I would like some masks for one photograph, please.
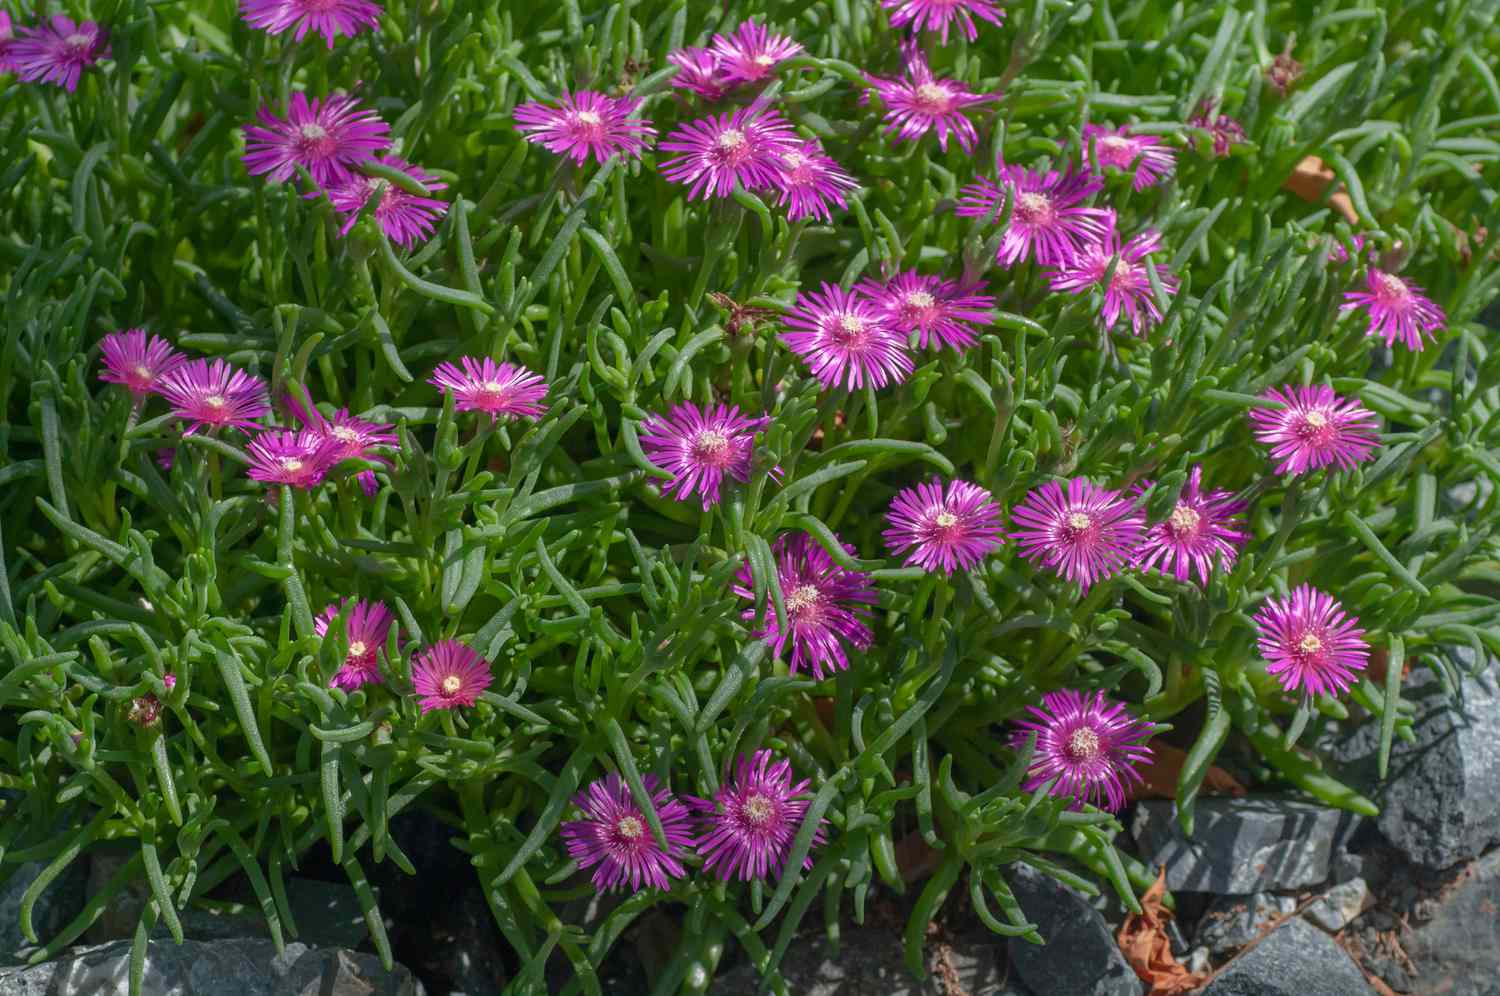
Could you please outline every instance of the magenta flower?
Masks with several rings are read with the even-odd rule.
[[[890,12],[890,23],[893,28],[908,26],[914,31],[928,30],[940,32],[942,44],[947,44],[950,28],[955,22],[966,39],[971,42],[977,39],[978,31],[973,19],[976,16],[996,25],[1002,24],[1005,11],[993,0],[880,0],[881,6]]]
[[[1341,239],[1330,235],[1328,259],[1330,264],[1341,265],[1348,262],[1352,256],[1350,250]],[[1364,251],[1368,240],[1362,234],[1353,234],[1350,239],[1354,256]],[[1372,259],[1375,254],[1371,252]]]
[[[734,84],[758,82],[768,77],[777,64],[802,52],[804,46],[784,36],[772,34],[763,26],[747,19],[729,37],[715,33],[711,49],[719,60],[718,71],[727,82]]]
[[[691,121],[680,127],[659,144],[662,151],[681,153],[660,163],[661,174],[671,182],[690,184],[689,200],[702,196],[729,197],[737,182],[748,190],[774,188],[785,167],[785,155],[800,145],[790,126],[776,110],[751,107]]]
[[[436,368],[427,382],[452,394],[458,411],[474,410],[488,413],[493,423],[501,414],[537,420],[546,412],[541,403],[548,391],[548,386],[540,375],[508,362],[497,364],[487,356],[479,360],[469,357],[460,357],[462,369],[447,361]]]
[[[233,367],[222,359],[196,359],[182,362],[160,379],[157,390],[173,408],[172,414],[189,423],[184,434],[192,434],[201,429],[211,430],[231,426],[245,430],[258,429],[256,421],[270,412],[266,383],[260,378]]]
[[[1284,598],[1270,597],[1256,617],[1259,651],[1268,662],[1267,673],[1276,677],[1286,692],[1302,691],[1306,696],[1344,694],[1366,666],[1369,648],[1356,618],[1348,615],[1336,599],[1304,583]]]
[[[1030,171],[1018,166],[1001,167],[999,186],[983,178],[965,187],[956,213],[960,216],[998,218],[1005,196],[1015,197],[1008,224],[997,251],[997,261],[1006,268],[1034,256],[1038,264],[1060,266],[1091,244],[1104,240],[1113,224],[1110,210],[1081,206],[1081,202],[1103,188],[1100,180],[1087,174]]]
[[[649,886],[665,891],[671,888],[671,880],[687,876],[681,860],[692,846],[690,812],[651,773],[641,776],[660,823],[668,846],[664,851],[658,844],[647,819],[619,774],[612,774],[589,785],[572,799],[582,813],[582,819],[564,822],[561,830],[569,856],[583,869],[597,866],[591,880],[597,891],[608,891],[628,885],[633,893]]]
[[[689,47],[668,53],[667,60],[680,69],[671,81],[671,85],[675,88],[687,90],[709,101],[717,101],[736,85],[722,72],[720,56],[711,49],[700,47]]]
[[[173,348],[164,340],[141,329],[130,329],[106,335],[100,343],[104,366],[99,375],[99,380],[126,386],[138,406],[148,395],[156,391],[160,380],[187,360],[186,356]]]
[[[715,873],[722,881],[764,879],[773,873],[780,878],[792,844],[805,819],[810,804],[809,779],[794,784],[790,761],[784,758],[775,760],[771,750],[763,749],[738,758],[733,779],[722,784],[712,801],[689,798],[689,805],[700,814],[702,833],[694,843],[703,860],[703,871]],[[821,820],[813,839],[814,848],[825,843],[825,829]],[[812,868],[810,856],[804,859],[803,869]]]
[[[377,652],[385,646],[394,618],[390,610],[382,602],[370,602],[361,599],[355,600],[346,621],[347,650],[343,664],[329,682],[329,686],[352,692],[363,685],[383,682],[377,663]],[[315,631],[319,637],[325,637],[328,629],[348,604],[347,599],[340,603],[329,605],[314,621]]]
[[[23,80],[30,82],[44,82],[63,87],[70,93],[75,92],[83,70],[110,56],[106,31],[94,21],[74,21],[65,15],[55,14],[38,25],[22,28],[12,43],[7,46],[6,57],[10,68]]]
[[[447,639],[434,644],[416,656],[412,663],[412,680],[415,693],[420,697],[420,710],[423,715],[435,709],[453,709],[473,706],[492,682],[491,663],[469,647],[455,640]]]
[[[913,367],[904,338],[893,328],[875,305],[858,294],[825,282],[820,292],[799,293],[794,309],[783,318],[784,324],[794,330],[782,334],[782,341],[808,364],[811,373],[826,387],[843,386],[852,391],[867,384],[876,389],[904,380]]]
[[[793,652],[788,666],[793,674],[808,670],[817,681],[836,671],[846,670],[849,665],[844,644],[863,651],[873,643],[873,634],[866,622],[878,597],[868,574],[839,566],[822,546],[805,533],[781,534],[772,546],[788,627],[780,630],[773,607],[769,603],[760,627],[752,633],[755,638],[770,640],[778,657],[790,642]],[[754,602],[753,577],[748,563],[739,569],[733,592]],[[742,614],[747,621],[755,619],[754,605]],[[844,545],[852,557],[854,548]]]
[[[1425,295],[1421,287],[1396,275],[1384,272],[1372,266],[1366,272],[1366,291],[1346,291],[1340,310],[1347,311],[1362,307],[1370,314],[1367,335],[1383,337],[1388,347],[1399,341],[1409,349],[1419,351],[1424,348],[1424,337],[1435,339],[1431,331],[1445,325],[1446,319],[1444,311]]]
[[[154,460],[158,467],[164,472],[170,472],[175,464],[175,459],[176,447],[169,447],[167,448],[160,448],[154,451]]]
[[[1216,158],[1223,158],[1229,156],[1232,148],[1246,141],[1246,133],[1238,121],[1227,115],[1214,113],[1217,102],[1214,98],[1208,97],[1201,101],[1194,117],[1187,122],[1189,126],[1200,129],[1208,133],[1212,141],[1213,153]]]
[[[1205,491],[1201,486],[1202,468],[1195,465],[1168,518],[1150,527],[1135,552],[1135,565],[1144,570],[1158,569],[1186,582],[1195,573],[1205,588],[1215,566],[1227,572],[1233,565],[1240,549],[1250,538],[1238,516],[1249,507],[1226,490]],[[1142,483],[1142,489],[1151,487],[1148,481]]]
[[[906,270],[884,284],[868,279],[858,285],[859,291],[872,302],[888,324],[904,337],[916,331],[920,347],[925,348],[931,343],[940,348],[946,347],[961,351],[978,342],[977,330],[970,324],[987,325],[992,321],[989,312],[995,305],[993,296],[976,293],[977,286],[964,287],[955,281]]]
[[[951,480],[946,488],[935,476],[932,481],[903,490],[895,496],[887,513],[888,528],[883,533],[887,546],[895,555],[909,550],[904,563],[932,573],[940,569],[947,575],[972,568],[1003,543],[1000,525],[1001,511],[984,488],[962,480]]]
[[[590,155],[600,164],[619,154],[639,158],[657,133],[648,120],[635,116],[642,103],[640,98],[612,96],[589,90],[571,92],[563,90],[556,107],[536,102],[521,104],[514,109],[513,117],[527,141],[541,145],[555,154],[568,157],[580,166]]]
[[[1101,167],[1118,169],[1133,175],[1133,190],[1143,190],[1160,182],[1172,174],[1175,168],[1175,153],[1168,145],[1153,135],[1133,135],[1128,125],[1115,128],[1090,124],[1083,129],[1083,142],[1092,144],[1094,158]]]
[[[965,114],[967,108],[995,100],[995,96],[974,93],[959,81],[938,78],[933,75],[925,59],[914,45],[904,48],[906,79],[896,79],[868,76],[869,89],[862,99],[867,101],[871,92],[877,94],[885,105],[886,133],[896,132],[895,142],[915,141],[930,131],[936,131],[940,147],[945,151],[950,132],[965,152],[971,152],[977,142],[977,131]]]
[[[333,207],[346,217],[339,233],[347,236],[370,198],[379,192],[380,198],[373,213],[377,225],[392,243],[408,248],[430,236],[438,220],[446,214],[448,204],[441,200],[412,193],[384,178],[352,173],[348,179],[331,185],[327,192]],[[424,169],[393,155],[382,155],[372,160],[400,171],[435,191],[444,189],[448,185]],[[314,190],[305,196],[316,199],[320,194]]]
[[[719,502],[721,485],[726,474],[741,483],[749,482],[754,438],[771,420],[765,417],[747,418],[737,407],[720,404],[712,408],[701,408],[690,401],[672,407],[667,416],[651,415],[642,423],[641,446],[650,461],[674,474],[662,491],[682,502],[695,494],[701,495],[702,508],[706,510]]]
[[[1107,698],[1102,690],[1088,694],[1066,688],[1043,695],[1043,706],[1029,706],[1030,718],[1016,721],[1011,746],[1021,751],[1034,735],[1035,746],[1024,790],[1031,793],[1051,782],[1050,796],[1073,799],[1070,809],[1081,810],[1086,803],[1115,813],[1128,801],[1132,784],[1139,785],[1144,780],[1137,769],[1151,760],[1153,752],[1146,742],[1155,733],[1152,724],[1132,716],[1122,705]]]
[[[11,18],[8,12],[0,9],[0,72],[10,72],[15,70],[16,66],[12,58],[12,53],[16,39]]]
[[[305,430],[270,429],[262,432],[249,442],[247,449],[251,462],[247,473],[250,478],[270,484],[283,484],[303,489],[312,489],[320,484],[333,464],[329,442],[319,434]]]
[[[1129,567],[1131,555],[1138,545],[1145,527],[1144,517],[1135,504],[1114,491],[1098,487],[1082,477],[1067,481],[1066,492],[1059,481],[1051,481],[1029,492],[1021,504],[1013,508],[1013,517],[1022,529],[1009,535],[1019,541],[1021,555],[1052,569],[1068,580],[1077,582],[1082,590]]]
[[[847,209],[846,193],[858,189],[859,185],[840,165],[827,155],[816,140],[809,140],[784,152],[781,166],[772,185],[780,194],[778,205],[788,205],[787,218],[794,221],[805,217],[819,217],[826,221],[832,220],[829,202],[836,203],[841,210]]]
[[[322,34],[329,49],[333,49],[336,37],[342,35],[352,37],[365,28],[375,28],[381,13],[380,5],[370,0],[241,0],[241,15],[247,23],[272,35],[279,35],[295,27],[294,40],[300,43],[309,32]]]
[[[1269,389],[1260,396],[1284,404],[1284,409],[1252,408],[1248,413],[1257,441],[1270,447],[1272,458],[1280,461],[1276,473],[1296,475],[1332,465],[1347,471],[1368,458],[1377,445],[1375,415],[1357,400],[1342,398],[1326,385],[1300,387],[1288,385],[1280,389]]]
[[[1163,314],[1154,294],[1146,264],[1148,256],[1162,250],[1161,235],[1152,228],[1140,232],[1123,245],[1114,224],[1114,213],[1108,210],[1109,226],[1104,239],[1085,246],[1059,262],[1048,279],[1053,290],[1081,294],[1096,286],[1103,286],[1103,302],[1098,318],[1106,329],[1113,328],[1123,313],[1137,338],[1145,338],[1151,327],[1161,322]],[[1174,296],[1179,286],[1176,277],[1162,264],[1156,268],[1159,282],[1168,296]],[[1113,263],[1113,272],[1107,284],[1103,283]]]
[[[310,102],[304,93],[292,93],[286,119],[276,117],[266,105],[258,111],[259,125],[245,126],[246,151],[242,159],[250,175],[267,175],[274,182],[285,182],[295,176],[297,165],[304,167],[318,185],[334,185],[354,180],[353,168],[369,160],[389,145],[389,126],[372,110],[360,108],[357,100],[349,95],[336,95],[321,101],[315,98]]]
[[[398,445],[398,438],[389,424],[370,422],[351,415],[345,407],[336,411],[332,419],[325,419],[317,409],[305,410],[293,396],[285,399],[293,412],[306,429],[320,435],[328,442],[330,464],[335,465],[345,460],[354,459],[372,460],[388,466],[388,461],[371,451],[376,447]],[[378,490],[378,481],[371,470],[363,470],[356,477],[367,497],[372,497]]]

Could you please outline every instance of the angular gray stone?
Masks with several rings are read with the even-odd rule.
[[[1500,899],[1500,851],[1495,851],[1470,865],[1454,889],[1443,897],[1432,918],[1401,938],[1403,946],[1417,967],[1423,990],[1450,996],[1491,996],[1500,991]]]
[[[1200,918],[1194,940],[1216,957],[1225,957],[1237,951],[1256,938],[1266,924],[1279,917],[1287,916],[1295,911],[1297,904],[1294,899],[1266,893],[1258,893],[1248,896],[1221,896],[1212,901]]]
[[[32,924],[43,944],[65,926],[81,911],[85,901],[85,887],[87,875],[82,862],[76,861],[41,892],[32,910]],[[29,862],[16,867],[13,873],[0,884],[0,965],[23,964],[34,947],[25,939],[20,926],[20,913],[23,897],[47,865],[41,862]]]
[[[1275,930],[1252,949],[1234,961],[1202,992],[1202,996],[1373,996],[1374,991],[1352,959],[1326,934],[1299,918],[1294,918]]]
[[[1355,878],[1334,886],[1303,911],[1303,917],[1325,930],[1334,933],[1340,931],[1358,917],[1368,903],[1370,895],[1368,884],[1361,878]]]
[[[1024,864],[1012,864],[1005,869],[1005,876],[1025,916],[1036,925],[1046,944],[1038,946],[1016,937],[1008,940],[1008,953],[1018,976],[1028,987],[1039,993],[1075,996],[1142,996],[1142,984],[1125,960],[1104,918],[1082,895]]]
[[[1146,867],[1166,866],[1167,889],[1234,895],[1318,885],[1328,878],[1331,857],[1355,831],[1360,818],[1349,813],[1294,799],[1262,796],[1237,799],[1221,798],[1199,799],[1195,810],[1195,834],[1190,840],[1183,835],[1175,817],[1175,803],[1168,801],[1144,801],[1137,804],[1130,828]]]
[[[155,996],[400,996],[424,996],[420,983],[401,965],[386,973],[375,956],[340,949],[310,948],[298,943],[288,944],[280,957],[269,940],[243,938],[210,942],[187,941],[181,946],[153,940],[148,945],[141,992]],[[130,942],[116,941],[101,945],[69,949],[60,959],[28,968],[0,968],[0,996],[128,996]]]

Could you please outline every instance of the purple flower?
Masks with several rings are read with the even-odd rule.
[[[330,445],[322,435],[305,430],[297,431],[281,429],[271,429],[260,433],[249,442],[247,449],[251,461],[248,471],[249,478],[271,484],[283,484],[303,489],[312,489],[320,484],[333,464]]]
[[[1328,263],[1336,265],[1341,265],[1348,262],[1351,257],[1351,249],[1341,240],[1335,236],[1329,236]],[[1368,243],[1366,237],[1360,234],[1354,234],[1349,237],[1353,255],[1357,255],[1363,251]],[[1371,252],[1372,259],[1375,254]]]
[[[1154,751],[1145,743],[1155,733],[1152,724],[1134,717],[1122,705],[1107,699],[1103,691],[1087,693],[1066,689],[1045,694],[1042,706],[1029,706],[1030,718],[1016,721],[1011,746],[1020,751],[1034,735],[1035,747],[1024,788],[1029,793],[1053,781],[1050,796],[1073,799],[1073,810],[1081,810],[1086,803],[1115,813],[1125,805],[1132,785],[1144,781],[1137,768],[1150,761]]]
[[[276,117],[266,105],[258,111],[259,125],[245,126],[246,151],[243,160],[250,175],[267,175],[274,182],[285,182],[295,176],[297,165],[304,167],[318,185],[334,185],[354,180],[353,168],[368,161],[389,145],[389,126],[372,110],[360,108],[357,99],[348,95],[336,95],[321,101],[315,98],[310,103],[304,93],[292,93],[286,119]]]
[[[972,568],[1003,543],[1000,525],[1001,512],[987,491],[974,484],[960,480],[950,481],[946,488],[935,476],[933,481],[900,491],[893,500],[887,513],[889,527],[883,534],[887,545],[895,555],[909,550],[904,563],[932,572],[940,569],[947,575]]]
[[[467,356],[459,358],[462,369],[449,362],[441,363],[427,382],[454,395],[456,411],[474,410],[488,413],[493,423],[501,414],[536,419],[545,414],[545,408],[541,403],[549,389],[542,377],[524,368],[507,362],[498,364],[488,357],[477,360]]]
[[[930,131],[936,131],[940,147],[945,151],[950,131],[965,152],[971,152],[977,142],[977,132],[965,113],[966,108],[995,100],[995,96],[974,93],[961,82],[934,77],[925,59],[914,45],[904,48],[906,79],[889,79],[873,76],[866,77],[870,87],[863,99],[867,100],[871,91],[877,94],[886,106],[886,132],[896,132],[896,142],[915,141]]]
[[[1092,144],[1094,158],[1101,167],[1133,172],[1133,190],[1143,190],[1160,182],[1172,174],[1175,168],[1175,154],[1171,148],[1155,136],[1132,134],[1129,126],[1122,125],[1117,128],[1098,125],[1086,125],[1083,131],[1083,142]]]
[[[75,21],[64,15],[58,14],[35,26],[22,28],[12,43],[7,46],[6,59],[10,68],[23,80],[30,82],[45,82],[64,87],[70,93],[75,92],[83,70],[110,56],[106,31],[94,21]]]
[[[354,173],[347,180],[336,183],[328,189],[328,197],[335,209],[346,217],[339,233],[345,236],[351,230],[369,199],[379,191],[381,197],[373,213],[376,223],[391,242],[406,248],[430,236],[437,221],[446,213],[448,206],[444,201],[412,193],[384,178]],[[444,190],[448,185],[421,167],[413,165],[396,156],[382,155],[372,161],[397,170],[418,181],[431,190]],[[309,192],[306,196],[313,198],[320,196],[317,192]]]
[[[440,641],[417,655],[412,662],[412,680],[415,693],[420,697],[420,710],[423,715],[435,709],[454,709],[474,706],[481,693],[492,684],[491,663],[469,647],[455,640],[450,639]]]
[[[1409,349],[1420,351],[1424,348],[1424,337],[1435,339],[1431,331],[1445,325],[1446,319],[1444,311],[1425,295],[1421,287],[1398,276],[1384,272],[1372,266],[1366,272],[1366,291],[1346,291],[1340,310],[1347,311],[1362,307],[1369,313],[1369,327],[1366,335],[1383,337],[1388,347],[1399,341]]]
[[[262,379],[233,367],[222,359],[195,359],[179,364],[159,381],[158,391],[172,406],[174,416],[190,423],[184,434],[192,434],[201,429],[215,429],[232,426],[245,430],[258,429],[256,421],[270,412],[267,387]]]
[[[1241,527],[1240,514],[1248,507],[1246,503],[1235,500],[1231,492],[1224,490],[1205,491],[1201,486],[1202,468],[1195,465],[1168,518],[1150,527],[1135,552],[1135,565],[1144,570],[1158,569],[1171,574],[1179,581],[1187,581],[1195,572],[1203,586],[1207,586],[1210,575],[1215,567],[1227,571],[1233,566],[1240,548],[1251,538]],[[1150,487],[1150,482],[1143,482],[1142,489]]]
[[[383,678],[378,669],[377,652],[385,646],[394,619],[390,610],[382,602],[370,602],[360,599],[354,601],[346,622],[347,652],[343,663],[330,681],[328,686],[352,691],[366,684],[383,682]],[[347,599],[340,603],[329,605],[314,621],[315,631],[319,637],[325,637],[329,627],[348,604]]]
[[[674,88],[684,89],[710,101],[717,101],[736,85],[722,70],[720,56],[710,48],[690,47],[668,53],[667,60],[680,69],[670,82]]]
[[[564,89],[556,107],[536,102],[521,104],[514,109],[513,117],[528,142],[539,144],[555,154],[567,157],[580,165],[591,155],[600,164],[619,154],[639,158],[657,133],[648,120],[635,116],[642,103],[640,98],[611,96],[587,90],[570,93]]]
[[[701,408],[690,401],[672,407],[667,416],[651,415],[642,423],[641,446],[649,460],[673,474],[671,481],[663,488],[663,492],[682,502],[695,494],[701,495],[702,508],[706,510],[719,502],[721,485],[726,474],[742,483],[749,482],[754,438],[771,420],[765,417],[748,418],[735,406],[721,404],[711,408]]]
[[[711,48],[719,60],[718,71],[730,84],[753,83],[767,78],[777,64],[802,52],[804,46],[783,36],[771,34],[767,29],[751,20],[746,20],[728,37],[718,34],[714,36]]]
[[[1005,196],[1015,197],[1008,224],[997,251],[997,262],[1008,268],[1032,256],[1042,265],[1062,265],[1087,246],[1104,240],[1112,225],[1112,213],[1106,209],[1081,206],[1081,202],[1103,188],[1100,180],[1087,174],[1062,173],[1052,170],[1039,174],[1014,165],[1000,168],[999,186],[983,178],[965,187],[956,214],[963,217],[998,217]]]
[[[316,407],[305,411],[295,398],[288,396],[285,401],[307,430],[323,437],[328,443],[330,465],[335,465],[345,460],[354,459],[372,460],[388,466],[388,461],[371,451],[374,447],[397,446],[398,438],[389,424],[367,421],[351,415],[346,407],[337,410],[331,419],[325,419]],[[367,497],[373,496],[378,489],[378,482],[371,470],[360,471],[357,478]]]
[[[1232,148],[1245,142],[1246,134],[1239,122],[1227,115],[1213,113],[1217,103],[1215,98],[1209,97],[1201,101],[1194,117],[1187,122],[1189,126],[1200,129],[1208,133],[1212,141],[1213,153],[1216,158],[1223,158],[1229,156]]]
[[[785,151],[773,185],[780,194],[778,205],[789,205],[787,213],[788,221],[809,217],[819,217],[826,221],[832,220],[828,202],[836,203],[840,209],[847,209],[846,192],[858,189],[859,185],[841,166],[825,153],[817,140],[809,140]]]
[[[681,860],[692,846],[690,811],[650,774],[641,777],[662,827],[668,847],[665,851],[658,845],[644,813],[636,804],[629,789],[618,774],[613,774],[591,784],[572,799],[583,814],[581,819],[562,823],[561,831],[569,854],[583,870],[597,865],[591,879],[596,890],[607,891],[627,886],[635,893],[648,886],[668,891],[672,879],[687,876]]]
[[[1376,434],[1376,415],[1357,400],[1342,398],[1326,385],[1298,386],[1288,385],[1280,389],[1269,389],[1260,396],[1284,404],[1284,409],[1252,408],[1248,414],[1257,441],[1270,447],[1272,458],[1280,461],[1276,473],[1296,475],[1332,465],[1348,470],[1369,457],[1378,444]]]
[[[844,650],[845,642],[857,650],[866,650],[875,638],[865,621],[878,598],[867,573],[839,566],[816,540],[804,533],[783,533],[771,547],[786,614],[787,628],[783,631],[777,624],[775,610],[767,603],[765,617],[753,636],[771,641],[778,657],[790,642],[792,646],[791,672],[809,671],[820,682],[826,674],[849,669],[849,659]],[[749,564],[743,564],[735,578],[734,594],[755,601],[755,586]],[[743,619],[754,620],[754,606],[745,610]],[[843,547],[853,557],[854,547]]]
[[[1122,314],[1128,319],[1135,337],[1144,338],[1151,327],[1162,320],[1163,314],[1156,300],[1147,269],[1147,258],[1162,249],[1161,236],[1153,228],[1140,232],[1123,245],[1114,223],[1114,211],[1106,211],[1109,216],[1108,231],[1102,240],[1087,245],[1061,260],[1048,279],[1053,290],[1081,294],[1096,286],[1104,286],[1100,321],[1106,329],[1113,328]],[[1159,282],[1168,296],[1175,296],[1179,282],[1163,265],[1156,267]],[[1112,265],[1114,270],[1107,284],[1103,283]]]
[[[1336,599],[1304,583],[1284,598],[1270,597],[1256,617],[1259,651],[1268,662],[1267,673],[1276,677],[1287,692],[1301,691],[1307,696],[1344,694],[1366,665],[1369,649],[1357,619],[1347,614]]]
[[[852,391],[866,384],[876,389],[904,380],[913,367],[904,339],[888,322],[876,306],[853,291],[845,291],[835,284],[823,283],[821,292],[799,293],[794,309],[783,318],[784,324],[795,331],[784,332],[781,338],[790,350],[804,359],[814,377],[826,387],[843,386]]]
[[[186,356],[172,348],[166,341],[141,329],[130,329],[105,335],[100,345],[105,368],[99,374],[99,380],[125,386],[138,404],[157,390],[160,380],[187,360]]]
[[[955,281],[906,270],[884,284],[868,279],[857,285],[860,292],[872,302],[888,324],[904,337],[916,331],[920,347],[925,349],[930,344],[962,351],[974,345],[979,340],[975,328],[969,324],[988,325],[992,321],[989,312],[996,303],[991,295],[975,293],[977,286],[964,287]]]
[[[1067,481],[1066,492],[1059,481],[1051,481],[1029,492],[1021,504],[1013,508],[1013,517],[1022,529],[1009,535],[1019,541],[1021,556],[1051,568],[1066,579],[1077,582],[1082,590],[1129,567],[1131,555],[1138,545],[1146,523],[1136,505],[1113,490],[1101,489],[1082,477]]]
[[[747,189],[775,188],[785,165],[785,155],[800,145],[790,126],[776,110],[751,107],[691,121],[680,127],[659,144],[662,151],[681,153],[660,163],[661,174],[671,182],[690,184],[689,199],[711,196],[723,198],[730,196],[737,182]]]
[[[374,28],[382,12],[380,5],[370,0],[241,0],[241,15],[247,23],[272,35],[279,35],[295,27],[294,40],[300,43],[309,32],[323,34],[329,49],[334,48],[335,38],[341,35],[352,37],[365,28]]]
[[[723,784],[712,801],[689,798],[689,805],[700,814],[702,832],[694,844],[703,859],[703,871],[715,873],[722,881],[764,879],[773,873],[780,878],[793,841],[802,826],[810,804],[809,779],[793,784],[790,760],[775,760],[771,750],[762,749],[738,758],[733,779]],[[814,848],[825,843],[825,829],[821,820],[813,839]],[[804,870],[813,866],[810,856],[803,863]]]
[[[914,31],[926,30],[939,31],[943,45],[947,43],[950,26],[956,22],[967,41],[975,41],[979,33],[972,17],[978,17],[997,25],[1002,23],[1005,11],[993,0],[880,0],[881,6],[890,12],[890,23],[893,28],[908,26]]]
[[[12,21],[8,12],[0,9],[0,72],[9,72],[15,70],[16,66],[13,60],[12,55],[16,38],[14,33]]]

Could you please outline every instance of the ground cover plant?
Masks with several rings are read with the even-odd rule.
[[[325,848],[361,896],[376,950],[392,958],[368,878],[374,863],[411,867],[387,827],[405,809],[437,812],[473,865],[524,992],[560,961],[583,993],[630,922],[659,907],[686,927],[656,991],[699,990],[736,945],[772,988],[798,930],[864,916],[873,889],[914,892],[907,961],[918,972],[927,922],[956,891],[995,932],[1038,939],[1005,883],[1015,861],[1134,906],[1153,873],[1114,847],[1118,813],[1167,744],[1186,750],[1173,788],[1184,827],[1219,751],[1242,747],[1253,781],[1367,814],[1374,804],[1327,773],[1309,745],[1319,724],[1366,710],[1389,743],[1410,732],[1402,675],[1426,667],[1456,688],[1461,661],[1499,652],[1494,484],[1500,477],[1500,352],[1475,317],[1498,293],[1496,2],[826,0],[519,3],[124,2],[12,8],[0,20],[0,408],[0,807],[0,877],[27,860],[50,862],[22,911],[40,961],[74,943],[117,893],[144,879],[151,893],[136,933],[136,979],[151,931],[243,876],[279,945],[291,932],[283,879],[313,848]],[[127,842],[133,857],[56,937],[35,936],[28,910],[46,883],[98,845]],[[615,888],[628,897],[588,929],[558,917],[568,900]]]

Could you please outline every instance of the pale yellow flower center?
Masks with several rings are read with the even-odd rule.
[[[1018,195],[1016,199],[1015,213],[1021,221],[1028,223],[1034,223],[1050,219],[1052,212],[1052,206],[1050,201],[1045,195],[1034,192],[1026,192]]]
[[[332,430],[331,435],[341,441],[347,443],[357,441],[358,435],[354,430],[346,426],[339,426]]]
[[[955,525],[958,521],[957,516],[948,511],[944,510],[934,517],[934,522],[938,527],[946,529]]]
[[[462,679],[456,675],[449,675],[443,679],[440,686],[442,693],[446,696],[454,696],[459,692],[462,686]]]
[[[785,600],[785,607],[789,613],[796,614],[803,612],[815,605],[819,598],[819,591],[814,585],[803,585],[793,590]]]
[[[1067,522],[1068,526],[1075,530],[1087,530],[1092,524],[1092,519],[1086,513],[1078,511],[1074,511],[1067,516]]]
[[[79,33],[75,33],[64,37],[65,44],[73,48],[81,48],[86,47],[92,43],[92,37],[86,34]]]
[[[211,395],[203,398],[204,404],[211,408],[221,408],[225,406],[227,402],[226,398],[220,395]]]
[[[1383,296],[1398,298],[1403,298],[1408,295],[1409,289],[1406,283],[1399,277],[1384,273],[1377,273],[1377,281]]]
[[[1298,644],[1299,649],[1306,654],[1314,654],[1323,649],[1323,641],[1315,634],[1310,632],[1303,635]]]
[[[285,471],[291,473],[295,473],[301,470],[303,466],[303,461],[295,457],[286,457],[281,460],[282,467]]]
[[[758,66],[765,67],[769,67],[775,64],[775,59],[768,54],[763,53],[755,57],[754,61]]]
[[[917,291],[908,295],[907,302],[912,308],[919,309],[925,309],[933,307],[935,300],[931,294],[925,291]]]
[[[142,364],[137,364],[134,369],[135,374],[140,378],[144,380],[148,380],[152,377],[152,373],[149,368]]]
[[[746,822],[757,828],[763,828],[770,822],[775,810],[774,804],[765,796],[758,794],[753,794],[747,798],[743,807],[743,811]]]
[[[1320,429],[1326,426],[1328,422],[1326,415],[1318,411],[1309,411],[1305,416],[1306,423],[1316,429]]]
[[[919,103],[929,110],[946,110],[951,103],[951,97],[946,89],[934,83],[926,83],[916,87],[916,93]]]
[[[601,117],[594,111],[579,111],[576,117],[578,122],[588,126],[596,126],[602,123]]]
[[[617,831],[620,836],[632,841],[641,838],[644,834],[644,827],[640,819],[632,816],[627,816],[620,819],[617,824]]]
[[[716,455],[723,452],[727,448],[729,441],[725,433],[714,430],[710,430],[701,433],[697,438],[696,447],[701,454],[708,456]]]
[[[1174,535],[1182,536],[1196,531],[1201,521],[1200,513],[1185,504],[1178,504],[1173,510],[1169,518],[1169,526]]]
[[[303,138],[309,141],[317,141],[328,137],[328,132],[323,127],[315,123],[310,122],[301,126],[300,133]]]
[[[1087,728],[1079,728],[1070,735],[1067,742],[1067,752],[1069,756],[1077,760],[1093,760],[1101,754],[1101,742],[1096,732]]]
[[[746,138],[743,132],[737,129],[728,129],[721,134],[717,140],[718,147],[725,150],[737,150],[745,144]]]
[[[355,641],[349,645],[349,655],[353,657],[359,657],[364,655],[369,648],[363,641]]]

